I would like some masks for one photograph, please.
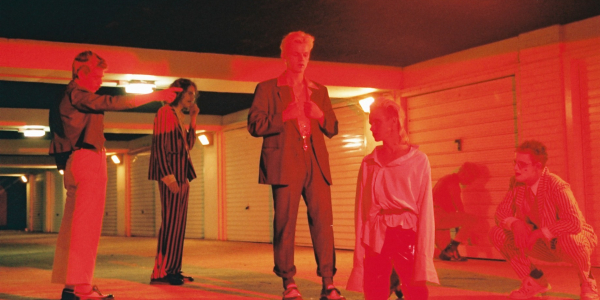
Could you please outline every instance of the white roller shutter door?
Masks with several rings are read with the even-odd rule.
[[[408,130],[411,143],[419,145],[421,150],[428,155],[431,165],[433,186],[440,177],[457,171],[464,162],[473,162],[482,167],[483,173],[481,177],[464,189],[462,195],[465,211],[482,217],[480,247],[469,247],[465,256],[488,258],[500,258],[489,242],[487,236],[490,226],[494,225],[494,214],[497,206],[503,198],[508,189],[509,179],[513,174],[513,161],[517,135],[515,105],[514,76],[409,97],[407,101]],[[459,150],[457,140],[461,142],[461,150]]]

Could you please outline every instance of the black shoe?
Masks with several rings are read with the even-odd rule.
[[[74,291],[75,290],[71,289],[64,288],[62,291],[61,300],[75,300],[75,296]]]
[[[459,255],[458,250],[451,251],[453,250],[450,250],[446,249],[440,253],[439,258],[442,260],[447,261],[464,262],[468,260],[468,259]]]
[[[177,274],[174,274],[179,277],[179,278],[185,282],[193,282],[194,280],[194,278],[190,276],[184,276],[181,272]]]
[[[396,289],[394,292],[397,297],[397,299],[401,299],[403,298],[403,294],[401,290],[400,289]]]
[[[150,284],[153,285],[161,285],[165,284],[176,285],[181,285],[185,284],[183,279],[179,277],[179,274],[167,274],[166,276],[161,278],[155,279],[151,279]]]

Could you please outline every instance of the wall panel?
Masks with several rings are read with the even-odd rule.
[[[204,166],[204,146],[197,141],[196,143],[190,152],[192,163],[196,172],[197,178],[190,182],[190,187],[187,218],[186,233],[185,238],[204,238],[204,187],[204,174],[203,170]]]
[[[156,229],[161,226],[155,222],[156,214],[160,214],[160,210],[156,210],[156,201],[160,202],[159,196],[157,192],[157,185],[156,181],[148,180],[148,171],[150,152],[144,152],[130,156],[131,204],[131,236],[141,236],[152,237],[156,235]]]
[[[273,215],[271,189],[269,185],[258,184],[258,175],[262,138],[255,138],[250,135],[245,127],[224,131],[225,171],[225,190],[227,219],[226,224],[228,240],[239,241],[272,242],[272,225]]]
[[[106,192],[106,196],[102,229],[102,235],[106,235],[117,236],[117,164],[116,166],[108,156],[107,158],[107,174],[108,178]]]
[[[481,167],[482,176],[473,183],[463,189],[463,203],[467,212],[480,216],[481,236],[478,247],[468,247],[466,256],[488,258],[498,258],[499,254],[493,250],[487,238],[487,232],[494,223],[495,209],[508,189],[509,179],[512,174],[512,163],[516,141],[516,127],[514,78],[512,76],[414,96],[407,98],[408,131],[411,142],[420,146],[421,150],[428,155],[432,170],[432,182],[433,186],[441,177],[454,172],[465,162],[473,162]],[[460,140],[462,149],[458,151],[458,144],[455,140]]]
[[[365,140],[365,120],[367,116],[357,105],[333,108],[339,123],[339,133],[331,139],[325,138],[329,154],[333,185],[331,187],[331,192],[333,212],[334,236],[335,247],[341,249],[354,249],[354,209],[356,182],[361,162],[366,153]],[[308,221],[306,213],[306,206],[302,200],[299,210],[296,234],[296,244],[311,246],[312,242],[308,228]]]

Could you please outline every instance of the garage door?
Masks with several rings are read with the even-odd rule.
[[[496,207],[503,198],[508,189],[509,179],[513,174],[512,164],[517,138],[515,106],[514,76],[408,97],[407,102],[408,129],[411,143],[420,145],[420,149],[428,155],[431,164],[433,185],[443,176],[455,172],[465,162],[472,162],[478,164],[483,172],[482,176],[472,184],[464,188],[462,196],[466,212],[481,216],[480,232],[482,236],[478,247],[468,247],[466,255],[472,257],[500,258],[499,254],[492,247],[487,236],[490,226],[494,224],[494,215]]]

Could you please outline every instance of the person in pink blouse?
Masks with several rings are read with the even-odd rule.
[[[597,237],[593,229],[586,221],[568,184],[555,174],[550,173],[546,165],[548,158],[545,145],[538,141],[530,140],[524,142],[516,149],[514,166],[515,180],[504,199],[497,208],[495,218],[497,226],[493,227],[490,233],[491,240],[498,251],[508,260],[522,282],[521,287],[510,294],[510,299],[528,299],[549,290],[550,286],[542,271],[531,262],[529,256],[546,261],[564,261],[576,266],[581,285],[581,299],[599,299],[596,282],[591,273],[591,254],[597,244]]]
[[[385,99],[377,99],[371,106],[369,121],[374,139],[384,143],[363,159],[358,176],[355,213],[355,247],[353,268],[347,286],[348,290],[363,291],[366,300],[383,300],[388,299],[391,272],[395,269],[400,278],[405,299],[428,299],[426,281],[440,283],[433,263],[434,241],[435,232],[430,167],[427,156],[414,145],[409,144],[407,136],[401,125],[401,107],[393,101]]]

